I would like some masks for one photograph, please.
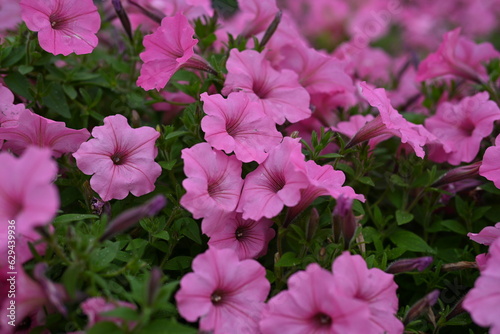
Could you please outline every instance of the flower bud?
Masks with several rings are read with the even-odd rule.
[[[472,178],[478,175],[479,171],[479,168],[483,162],[481,161],[468,165],[462,166],[452,169],[446,173],[438,180],[431,186],[435,187],[439,187],[448,184]]]
[[[420,258],[408,259],[404,259],[396,261],[392,263],[387,267],[386,272],[392,274],[407,272],[415,270],[422,271],[426,269],[433,261],[433,257],[418,257]]]
[[[130,40],[134,39],[133,38],[131,26],[131,24],[128,16],[122,5],[121,0],[112,0],[112,3],[118,17],[119,18],[122,25]]]
[[[342,239],[344,240],[344,245],[346,249],[348,248],[351,240],[354,236],[357,227],[357,223],[353,213],[352,208],[353,199],[342,195],[340,195],[338,199],[335,207],[333,213],[333,233],[335,241],[338,242]]]
[[[428,294],[413,305],[408,312],[403,322],[405,325],[411,322],[429,310],[437,301],[440,294],[440,290],[434,290]]]
[[[275,16],[275,17],[265,32],[263,37],[260,43],[260,48],[263,49],[273,35],[277,29],[281,20],[282,16],[282,12],[278,11]]]
[[[154,267],[151,272],[150,275],[147,294],[147,301],[148,305],[152,305],[157,296],[158,293],[161,286],[161,282],[162,272],[158,267]]]

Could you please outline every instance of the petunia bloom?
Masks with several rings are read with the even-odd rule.
[[[379,333],[398,334],[402,333],[404,329],[403,323],[395,316],[398,310],[398,299],[396,293],[398,287],[394,281],[393,275],[384,272],[377,268],[368,269],[365,260],[359,255],[352,255],[348,252],[344,252],[342,255],[335,259],[332,269],[333,273],[333,284],[346,295],[353,298],[367,302],[370,310],[370,330],[363,333],[371,333],[375,334]]]
[[[478,233],[468,233],[467,236],[472,240],[478,243],[485,245],[491,245],[495,240],[500,238],[500,222],[496,224],[494,225],[496,226],[488,226],[484,228]]]
[[[496,187],[500,189],[500,135],[498,135],[495,140],[495,146],[491,146],[487,148],[483,156],[483,159],[480,167],[479,168],[479,174],[484,177],[493,182]]]
[[[494,122],[500,119],[500,110],[496,103],[489,100],[489,95],[486,91],[470,97],[466,97],[456,104],[448,102],[443,102],[438,108],[435,115],[426,119],[425,126],[432,134],[436,136],[441,144],[433,144],[430,157],[433,161],[440,162],[446,161],[453,165],[457,165],[463,162],[471,162],[477,155],[479,151],[482,139],[490,135],[493,130]]]
[[[370,333],[370,312],[367,302],[346,294],[333,283],[332,273],[322,268],[318,264],[314,263],[308,266],[305,271],[296,272],[288,280],[288,290],[283,291],[270,299],[260,322],[260,329],[263,334],[285,333],[289,334]]]
[[[87,328],[91,328],[93,326],[98,322],[105,321],[113,322],[119,326],[123,325],[124,320],[120,318],[101,315],[102,314],[113,310],[119,307],[126,307],[135,310],[136,306],[128,302],[121,301],[111,302],[106,301],[103,297],[95,297],[86,299],[81,305],[81,308],[84,314],[88,317],[88,321]],[[130,323],[130,327],[133,327],[134,323]]]
[[[267,156],[269,150],[280,143],[282,139],[282,135],[276,129],[274,121],[265,114],[258,103],[251,102],[247,94],[239,92],[240,93],[231,93],[226,100],[220,95],[208,95],[204,92],[201,96],[201,99],[204,103],[203,110],[207,115],[202,119],[201,124],[202,129],[205,133],[205,140],[215,148],[220,150],[224,150],[227,154],[234,152],[239,161],[246,162],[254,161],[261,163]]]
[[[273,223],[270,219],[263,218],[258,221],[250,220],[244,220],[240,213],[233,212],[229,213],[225,213],[217,219],[218,228],[214,228],[215,231],[209,235],[210,239],[207,244],[211,247],[220,249],[225,248],[233,249],[237,254],[240,260],[259,257],[266,254],[269,241],[275,236],[275,232],[271,227]]]
[[[500,57],[500,53],[496,51],[491,43],[486,43],[476,44],[472,41],[464,37],[459,36],[462,29],[458,28],[445,34],[442,43],[437,51],[429,56],[420,63],[417,75],[417,80],[422,81],[446,75],[455,75],[467,79],[480,82],[487,79],[487,74],[483,63],[491,59]]]
[[[38,32],[38,37],[40,45],[45,51],[55,54],[62,54],[66,56],[72,53],[81,54],[90,54],[97,45],[98,41],[96,34],[100,27],[100,16],[92,0],[23,0],[20,2],[22,17],[29,29]]]
[[[84,142],[89,138],[90,134],[87,129],[82,129],[78,130],[67,128],[63,122],[57,122],[35,114],[28,110],[23,110],[20,114],[16,122],[11,121],[8,127],[0,127],[0,139],[7,140],[3,148],[8,149],[19,155],[29,146],[47,147],[52,150],[52,155],[57,158],[66,153],[74,153],[80,146]]]
[[[18,120],[21,114],[26,111],[25,105],[21,104],[14,104],[14,96],[12,92],[6,87],[0,84],[0,127],[9,127],[18,125]],[[0,148],[1,150],[4,141],[0,138]]]
[[[473,289],[468,292],[463,302],[463,308],[470,313],[473,321],[477,324],[484,327],[490,327],[489,333],[494,334],[500,333],[500,319],[498,316],[498,311],[500,308],[500,284],[498,284],[500,280],[500,238],[498,238],[489,246],[489,252],[485,268],[481,270],[481,275],[476,281]]]
[[[265,113],[270,117],[278,124],[283,124],[287,120],[293,123],[311,117],[311,111],[309,107],[310,99],[308,92],[299,84],[297,74],[290,70],[285,69],[279,72],[272,67],[269,61],[265,59],[265,55],[253,50],[246,50],[241,52],[236,49],[232,49],[226,65],[228,72],[222,93],[225,95],[235,91],[242,91],[250,95],[251,99],[260,102]]]
[[[242,163],[233,156],[228,156],[221,151],[213,150],[208,143],[199,143],[192,147],[182,150],[181,156],[184,161],[184,171],[187,177],[182,183],[183,186],[186,190],[186,194],[181,198],[180,203],[183,207],[190,211],[195,219],[217,215],[223,212],[227,212],[234,211],[238,203],[243,182],[241,177],[242,167]]]
[[[160,27],[152,34],[145,36],[143,42],[145,51],[140,54],[140,58],[144,63],[141,68],[140,75],[137,81],[137,85],[147,90],[155,89],[159,91],[165,86],[175,72],[181,68],[188,67],[209,71],[212,69],[205,60],[194,54],[194,47],[199,41],[193,38],[194,30],[184,15],[178,13],[173,17],[165,17],[162,21]]]
[[[243,219],[249,219],[258,220],[263,217],[272,218],[279,214],[285,205],[291,207],[299,203],[301,196],[301,190],[307,187],[309,183],[305,171],[305,158],[301,151],[301,145],[298,139],[293,139],[289,137],[285,137],[282,143],[271,150],[268,157],[260,166],[246,176],[237,211],[243,213]]]
[[[258,325],[265,300],[270,290],[270,285],[265,276],[266,272],[264,267],[256,261],[249,259],[240,261],[234,251],[230,249],[217,249],[211,248],[204,253],[197,256],[192,263],[193,272],[186,275],[181,279],[180,288],[175,297],[180,315],[188,321],[193,322],[200,318],[199,326],[202,331],[211,331],[215,334],[238,333],[258,333]]]
[[[161,166],[154,161],[157,154],[155,143],[160,134],[152,128],[146,126],[134,129],[129,126],[125,117],[121,115],[115,115],[104,118],[104,125],[95,127],[92,131],[93,138],[81,145],[77,152],[73,154],[76,160],[78,168],[87,175],[93,175],[90,181],[91,188],[98,193],[105,202],[114,199],[124,199],[129,192],[138,197],[151,192],[155,189],[154,183],[161,173]]]

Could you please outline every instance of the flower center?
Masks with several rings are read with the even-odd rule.
[[[65,20],[63,18],[56,14],[52,14],[49,16],[49,20],[51,25],[54,30],[59,30],[63,28],[65,24]]]
[[[324,313],[321,312],[321,313],[316,314],[313,319],[314,319],[314,322],[320,327],[330,327],[332,323],[332,318],[328,315]]]
[[[267,87],[266,82],[256,81],[254,81],[252,86],[252,90],[259,98],[264,99],[265,99],[270,92],[271,91],[271,87]]]
[[[245,236],[246,232],[247,229],[244,227],[238,227],[235,232],[235,236],[237,240],[240,240]]]
[[[111,156],[111,159],[115,165],[121,165],[125,163],[126,161],[126,155],[122,153],[118,152]]]
[[[475,126],[468,118],[461,123],[459,128],[468,136],[472,136],[473,133],[475,129]]]
[[[213,305],[218,305],[222,303],[223,299],[223,293],[218,290],[214,291],[211,296],[211,301]]]

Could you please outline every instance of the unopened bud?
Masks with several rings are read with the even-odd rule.
[[[396,261],[389,265],[386,270],[387,273],[394,274],[412,271],[415,270],[422,271],[426,269],[433,261],[433,257],[418,257],[420,258],[408,259],[404,259]]]
[[[351,240],[354,237],[357,226],[357,223],[352,210],[353,199],[342,195],[337,199],[336,205],[333,211],[333,233],[335,241],[338,242],[342,239],[344,240],[344,245],[346,249],[348,248]]]
[[[263,37],[260,43],[260,48],[263,49],[273,35],[277,29],[281,20],[282,16],[282,12],[278,11],[275,16],[275,17],[265,32]]]
[[[160,288],[161,279],[162,275],[162,271],[157,267],[154,267],[151,272],[149,280],[147,295],[147,299],[148,305],[152,305],[153,304],[156,297]]]
[[[479,169],[483,161],[480,161],[466,166],[461,166],[453,169],[444,174],[444,175],[431,186],[435,187],[439,187],[448,184],[468,179],[472,178],[477,176],[479,172]]]
[[[128,16],[122,5],[121,0],[112,0],[112,3],[118,17],[119,18],[122,25],[130,40],[134,39],[133,38],[131,26],[131,24]]]
[[[157,214],[166,204],[166,198],[162,195],[157,195],[147,202],[142,205],[125,211],[111,221],[107,227],[103,235],[101,236],[100,241],[106,240],[114,235],[123,231],[129,228],[134,225],[142,219],[146,217],[153,216]]]
[[[317,230],[319,223],[319,214],[316,208],[313,208],[310,215],[309,220],[307,225],[306,238],[307,241],[311,241],[315,234]]]
[[[461,261],[459,262],[446,264],[442,265],[441,270],[446,272],[450,271],[454,271],[466,269],[477,269],[478,265],[474,262],[466,261]]]
[[[428,311],[437,301],[440,294],[440,290],[434,290],[418,301],[411,307],[403,321],[405,325],[411,322]]]
[[[103,214],[105,214],[109,216],[111,212],[111,207],[109,203],[110,202],[106,202],[99,198],[95,197],[94,196],[91,200],[91,207],[92,213],[100,216]]]
[[[131,125],[133,128],[137,128],[141,126],[141,121],[140,116],[136,110],[132,110],[131,115]]]

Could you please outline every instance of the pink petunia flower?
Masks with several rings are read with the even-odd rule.
[[[20,4],[22,17],[29,29],[38,32],[38,37],[40,45],[45,51],[55,54],[62,54],[66,56],[72,53],[81,54],[90,54],[97,45],[98,41],[96,34],[100,27],[100,16],[92,0],[21,0]]]
[[[145,49],[139,56],[144,63],[141,68],[140,75],[136,84],[146,90],[156,89],[158,91],[164,87],[176,71],[183,67],[187,67],[209,71],[211,68],[205,60],[194,54],[194,47],[199,41],[193,38],[194,30],[184,15],[179,13],[173,17],[165,17],[162,21],[160,27],[152,34],[145,36],[143,42]]]
[[[17,122],[20,116],[26,109],[23,104],[14,104],[14,96],[12,92],[6,87],[0,84],[0,127],[8,127],[15,126],[18,124]],[[0,139],[0,150],[3,144],[3,139]]]
[[[392,135],[401,138],[401,142],[409,144],[415,152],[418,157],[423,158],[425,153],[422,147],[435,137],[427,131],[422,125],[417,125],[406,121],[398,111],[393,108],[390,101],[387,96],[385,89],[381,88],[374,89],[364,82],[360,84],[362,90],[362,94],[372,107],[376,107],[381,114],[361,128],[351,140],[347,147],[351,147],[362,142],[376,137],[382,135]]]
[[[258,221],[250,220],[244,220],[239,212],[223,213],[217,220],[218,227],[214,232],[209,235],[210,239],[207,244],[211,247],[220,249],[227,248],[233,249],[237,254],[240,260],[259,257],[266,254],[269,241],[273,239],[275,235],[275,231],[271,227],[273,223],[271,220],[264,218]]]
[[[104,125],[95,127],[92,131],[93,138],[81,145],[77,152],[73,154],[76,160],[78,168],[87,175],[93,175],[90,181],[91,188],[98,193],[105,202],[114,199],[124,199],[130,191],[134,196],[140,196],[152,192],[155,188],[154,183],[161,173],[161,166],[154,161],[157,154],[155,143],[160,134],[152,128],[146,126],[134,129],[129,126],[125,117],[121,115],[115,115],[104,118]]]
[[[500,110],[494,102],[489,100],[489,96],[487,92],[483,92],[470,97],[466,97],[456,104],[448,102],[444,102],[440,104],[435,115],[426,119],[425,125],[428,130],[437,137],[441,145],[434,144],[429,157],[434,161],[439,162],[446,161],[453,165],[457,165],[463,162],[471,162],[477,155],[479,151],[482,139],[490,135],[493,130],[494,122],[500,119]]]
[[[262,334],[286,333],[291,334],[370,333],[370,311],[367,303],[344,293],[333,284],[333,275],[314,262],[308,266],[305,271],[296,272],[288,280],[288,290],[283,291],[271,298],[263,312],[260,328]]]
[[[238,203],[243,182],[241,177],[242,167],[242,163],[233,156],[228,156],[222,152],[217,150],[213,150],[208,143],[200,143],[190,148],[182,150],[181,156],[184,161],[184,172],[188,178],[181,183],[186,190],[186,194],[181,198],[180,203],[183,207],[190,211],[195,219],[216,215],[222,212],[234,211]]]
[[[200,329],[204,331],[211,331],[215,334],[238,333],[258,333],[258,325],[265,300],[270,290],[270,285],[265,276],[266,272],[264,267],[254,260],[249,259],[240,261],[234,251],[230,249],[219,249],[211,248],[204,253],[197,256],[192,263],[193,272],[186,275],[181,279],[180,288],[175,297],[179,312],[187,321],[194,322],[200,317]]]
[[[248,219],[259,220],[263,217],[272,218],[279,214],[285,205],[291,207],[299,203],[301,196],[301,190],[307,187],[309,183],[305,170],[305,158],[301,151],[301,145],[298,139],[293,139],[289,137],[285,137],[282,143],[271,150],[266,160],[258,167],[246,176],[237,211],[243,213],[243,218]]]
[[[489,333],[496,334],[500,333],[500,319],[498,316],[498,311],[500,307],[500,237],[489,246],[489,252],[485,268],[481,270],[481,275],[476,281],[473,289],[468,292],[463,302],[463,308],[469,312],[474,322],[479,325],[485,327],[490,327]]]
[[[283,124],[287,120],[293,123],[307,118],[311,116],[311,111],[309,107],[310,98],[308,92],[299,84],[297,74],[292,71],[285,69],[279,72],[272,68],[270,62],[265,59],[265,54],[259,53],[253,50],[246,50],[241,52],[236,49],[232,49],[226,65],[228,72],[222,94],[227,95],[234,91],[242,91],[249,94],[252,99],[261,103],[263,111],[278,124]]]
[[[66,153],[74,153],[80,146],[84,142],[91,136],[87,129],[82,129],[78,130],[67,128],[63,122],[57,122],[35,114],[28,110],[23,110],[20,114],[16,122],[10,122],[9,127],[0,127],[0,139],[7,140],[3,147],[5,149],[9,149],[17,154],[21,154],[27,147],[31,146],[46,147],[52,150],[52,155],[57,158]]]
[[[126,307],[135,310],[136,306],[128,302],[121,301],[111,302],[106,301],[103,297],[95,297],[86,299],[81,305],[81,308],[83,312],[88,318],[87,328],[91,328],[93,326],[98,322],[105,321],[113,322],[119,326],[123,326],[124,320],[120,318],[100,315],[101,313],[105,313],[113,310],[119,307]],[[134,327],[134,323],[129,323],[130,328]]]
[[[365,260],[359,255],[352,255],[348,252],[345,252],[335,260],[332,267],[333,275],[333,284],[346,295],[353,298],[367,302],[369,306],[370,312],[369,330],[362,333],[371,333],[376,334],[380,333],[397,334],[403,333],[404,327],[403,323],[395,316],[398,310],[398,299],[396,292],[398,287],[394,281],[394,276],[384,272],[377,268],[368,269]]]
[[[443,40],[436,53],[431,54],[419,64],[417,76],[417,80],[422,81],[446,75],[454,75],[474,81],[480,82],[487,79],[487,74],[483,63],[491,59],[500,57],[500,53],[496,51],[491,43],[486,43],[476,44],[472,41],[464,37],[460,37],[461,28],[458,28],[445,34]]]
[[[275,124],[272,119],[265,115],[258,103],[251,102],[247,94],[243,93],[231,93],[226,100],[220,95],[208,95],[204,92],[200,97],[204,104],[203,108],[207,116],[202,119],[201,124],[202,129],[205,133],[205,140],[216,149],[223,150],[228,154],[234,152],[239,161],[246,162],[255,161],[259,163],[265,160],[268,151],[282,141],[282,135],[276,129]]]
[[[484,228],[478,233],[468,233],[467,236],[472,240],[478,243],[485,245],[491,245],[496,239],[500,238],[500,222],[493,226],[488,226]]]
[[[496,187],[500,189],[500,135],[498,135],[495,140],[495,146],[491,146],[487,148],[483,156],[482,164],[479,168],[479,174],[484,177],[493,182]]]

